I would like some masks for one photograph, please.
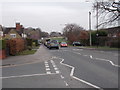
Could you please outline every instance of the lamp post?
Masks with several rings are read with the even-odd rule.
[[[98,3],[97,1],[96,13],[96,22],[97,34],[96,33],[97,41],[97,49],[98,47],[98,42],[99,44],[98,38],[99,34],[98,33]]]
[[[90,46],[92,46],[92,42],[91,35],[91,12],[89,12],[89,27],[90,39]]]

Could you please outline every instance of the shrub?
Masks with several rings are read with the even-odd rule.
[[[15,55],[20,52],[22,52],[25,48],[25,41],[22,39],[13,39],[9,40],[10,53],[11,55]]]
[[[33,43],[36,45],[34,46],[38,46],[39,45],[38,40],[33,40]]]
[[[6,47],[6,41],[4,40],[0,40],[0,50],[7,48]]]
[[[32,46],[32,44],[33,40],[28,38],[26,38],[27,47],[28,46]]]

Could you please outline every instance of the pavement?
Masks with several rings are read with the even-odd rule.
[[[120,54],[111,51],[109,52],[94,50],[81,49],[76,47],[61,48],[58,50],[54,49],[50,50],[43,46],[41,46],[34,55],[20,56],[10,57],[9,59],[3,60],[2,65],[3,63],[2,70],[2,77],[0,77],[1,80],[2,78],[2,87],[5,88],[70,88],[68,89],[77,88],[82,88],[86,89],[91,88],[92,90],[96,89],[96,90],[100,89],[109,88],[116,90],[117,90],[118,84],[118,72],[119,68],[118,61],[118,55]],[[12,65],[7,65],[7,64],[11,64]]]
[[[42,48],[45,46],[40,46],[40,47],[35,54],[31,55],[15,56],[11,56],[3,60],[2,61],[2,66],[7,67],[8,66],[12,66],[24,64],[29,63],[27,64],[34,62],[32,63],[37,62],[42,62],[50,59],[51,58],[51,54],[47,52],[45,48]]]

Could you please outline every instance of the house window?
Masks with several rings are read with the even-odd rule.
[[[11,34],[9,35],[13,38],[16,38],[16,34]]]

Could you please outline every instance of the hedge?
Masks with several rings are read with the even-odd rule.
[[[12,39],[10,40],[9,41],[9,45],[10,51],[10,55],[15,55],[20,52],[22,52],[25,48],[25,41],[22,39]]]
[[[0,50],[7,48],[6,47],[6,41],[4,40],[0,40]]]

